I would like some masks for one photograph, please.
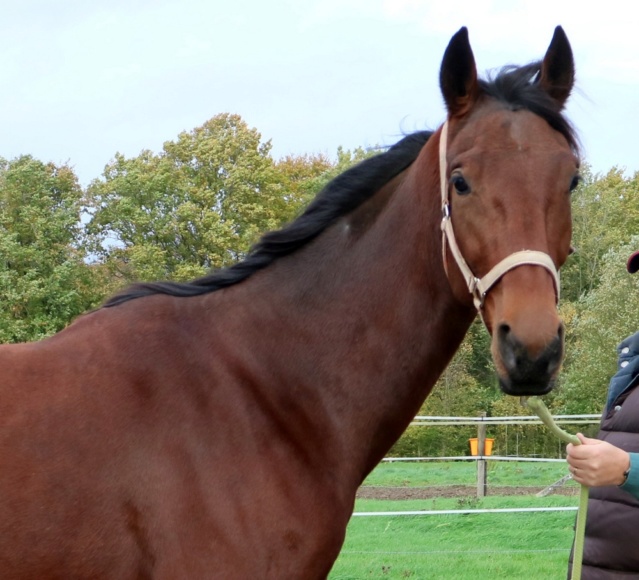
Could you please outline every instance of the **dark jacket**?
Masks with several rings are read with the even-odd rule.
[[[582,574],[582,580],[612,580],[631,578],[639,579],[639,501],[631,482],[626,486],[614,486],[594,487],[590,489]],[[609,391],[612,395],[608,400],[597,437],[631,453],[631,473],[635,481],[639,467],[635,463],[639,449],[639,356],[639,332],[622,342],[619,347],[619,371],[611,380]]]

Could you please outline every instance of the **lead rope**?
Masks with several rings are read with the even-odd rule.
[[[580,483],[580,495],[575,532],[571,580],[580,580],[581,578],[585,533],[585,527],[588,504],[588,487]],[[521,397],[522,405],[527,406],[536,413],[543,423],[557,436],[564,442],[579,445],[581,442],[576,435],[570,434],[558,427],[544,403],[539,397]]]

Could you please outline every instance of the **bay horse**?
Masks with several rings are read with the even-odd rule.
[[[502,390],[509,395],[538,395],[550,391],[562,358],[563,331],[556,307],[559,290],[557,272],[569,254],[571,233],[570,192],[578,182],[579,143],[562,110],[574,83],[573,55],[564,31],[558,27],[541,62],[505,69],[487,80],[479,79],[465,27],[454,35],[444,53],[439,80],[447,111],[447,122],[435,132],[419,132],[332,180],[299,218],[279,231],[267,233],[242,262],[189,283],[155,283],[134,285],[47,340],[0,347],[0,576],[4,579],[318,579],[327,577],[343,543],[358,486],[404,431],[453,355],[479,310],[492,338],[492,352]]]

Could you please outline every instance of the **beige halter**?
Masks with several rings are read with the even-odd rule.
[[[443,126],[440,137],[439,150],[441,192],[442,200],[442,220],[441,224],[444,265],[447,275],[446,246],[447,244],[465,280],[473,299],[474,305],[480,314],[483,307],[485,297],[493,285],[497,283],[504,274],[517,267],[527,265],[540,266],[549,271],[553,279],[557,301],[559,300],[560,284],[558,272],[550,256],[543,252],[532,250],[524,250],[518,251],[506,257],[497,264],[484,276],[480,279],[475,276],[464,259],[456,242],[453,229],[448,191],[449,187],[447,175],[447,161],[446,157],[447,149],[448,120]]]

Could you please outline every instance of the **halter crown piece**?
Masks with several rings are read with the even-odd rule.
[[[520,266],[531,265],[543,267],[552,275],[557,303],[559,299],[560,289],[559,275],[553,261],[547,253],[533,250],[521,250],[509,255],[498,263],[485,275],[481,278],[477,278],[473,273],[463,257],[456,241],[453,229],[449,196],[449,186],[447,174],[447,147],[448,121],[446,121],[441,130],[439,146],[439,160],[442,206],[442,220],[441,224],[444,267],[447,275],[446,246],[448,246],[466,282],[470,293],[473,297],[473,302],[477,310],[481,315],[485,297],[491,288],[509,271]]]

